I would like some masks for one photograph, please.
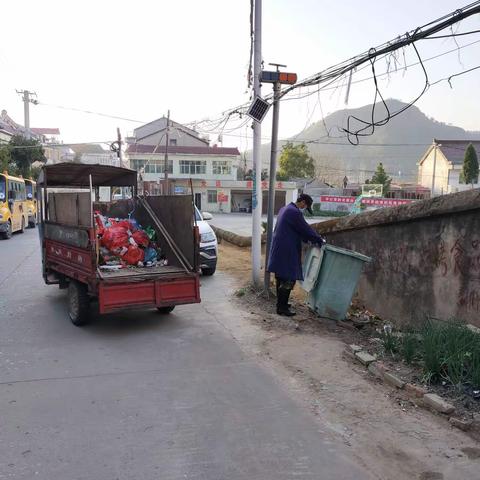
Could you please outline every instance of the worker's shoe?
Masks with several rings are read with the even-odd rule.
[[[286,307],[277,307],[277,314],[283,316],[291,317],[296,315],[296,312],[292,311],[288,306]]]
[[[290,290],[278,289],[277,306],[277,314],[280,315],[287,316],[291,317],[296,315],[296,313],[290,309],[290,305],[288,302],[290,294]]]

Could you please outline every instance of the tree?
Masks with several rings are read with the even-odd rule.
[[[466,184],[473,184],[478,182],[479,172],[479,165],[476,150],[470,142],[465,152],[463,165],[462,172],[463,179]]]
[[[9,146],[1,146],[0,149],[0,173],[3,173],[4,171],[8,171],[10,167],[11,159],[10,151],[8,147]]]
[[[28,139],[19,135],[14,135],[9,142],[9,146],[11,161],[17,173],[25,178],[29,178],[31,175],[31,167],[33,163],[37,161],[42,162],[46,162],[46,158],[44,154],[44,150],[40,143],[34,139]]]
[[[383,196],[389,191],[392,179],[388,176],[384,168],[383,163],[380,162],[378,165],[375,173],[370,180],[366,180],[365,184],[377,184],[383,186]]]
[[[253,170],[251,169],[249,169],[245,174],[243,180],[253,180],[254,174]],[[261,174],[261,181],[267,180],[268,178],[268,170],[266,169],[262,169]]]
[[[277,174],[277,180],[287,180],[295,178],[310,178],[315,176],[315,168],[313,160],[309,154],[307,146],[304,144],[295,145],[291,142],[287,142],[282,148],[279,163],[279,170]]]

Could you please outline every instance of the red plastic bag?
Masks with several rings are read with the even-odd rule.
[[[101,244],[110,250],[120,249],[123,247],[128,247],[129,243],[129,237],[126,229],[115,225],[111,227],[106,228],[101,239]]]
[[[150,240],[146,232],[142,230],[136,230],[132,235],[133,238],[137,244],[142,246],[146,248],[147,247],[149,246]]]
[[[134,231],[135,229],[134,227],[129,220],[121,220],[115,225],[117,226],[125,228],[127,230]]]
[[[139,263],[137,262],[142,262],[144,258],[144,251],[140,248],[136,246],[130,245],[128,248],[128,250],[122,257],[123,260],[130,265],[136,265]]]

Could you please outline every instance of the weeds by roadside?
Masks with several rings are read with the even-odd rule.
[[[457,387],[467,384],[480,388],[480,335],[472,331],[464,324],[453,322],[441,322],[428,320],[420,332],[423,340],[423,346],[424,374],[429,381],[434,382],[445,381]]]
[[[417,330],[409,330],[403,333],[393,332],[390,326],[385,326],[380,336],[384,352],[394,357],[398,354],[409,365],[416,363],[422,368],[424,382],[432,384],[442,383],[451,385],[460,390],[467,386],[475,390],[480,390],[480,334],[471,330],[465,325],[456,321],[443,322],[429,319]]]

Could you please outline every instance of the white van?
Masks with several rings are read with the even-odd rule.
[[[207,221],[213,218],[210,214],[205,212],[202,214],[195,205],[195,210],[196,222],[199,229],[200,237],[200,266],[203,275],[210,276],[214,274],[216,270],[218,246],[217,238],[214,231],[210,226]]]

